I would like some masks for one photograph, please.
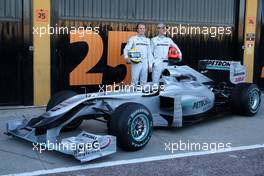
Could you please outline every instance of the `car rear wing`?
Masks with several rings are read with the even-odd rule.
[[[214,60],[200,60],[198,64],[198,67],[199,71],[212,79],[217,82],[225,82],[233,84],[237,84],[240,83],[245,82],[246,76],[246,69],[244,65],[241,65],[240,61],[234,61]]]

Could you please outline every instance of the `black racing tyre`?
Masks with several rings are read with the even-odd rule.
[[[47,111],[48,111],[60,103],[67,99],[76,95],[77,95],[77,93],[73,91],[72,91],[64,90],[66,91],[61,91],[57,93],[53,96],[52,96],[47,105],[46,110]],[[79,127],[81,124],[83,120],[81,119],[76,119],[74,120],[65,126],[64,126],[62,130],[64,131],[68,131],[73,130]]]
[[[253,116],[254,115],[259,111],[261,103],[261,93],[257,85],[249,83],[241,83],[239,84],[238,84],[233,88],[231,96],[231,108],[237,113],[241,115],[249,116]]]
[[[130,103],[125,103],[116,108],[115,110],[111,115],[109,126],[109,134],[113,135],[117,137],[117,145],[120,147],[124,150],[130,151],[134,151],[142,149],[149,141],[151,137],[152,133],[152,129],[153,123],[151,112],[143,105],[138,103],[134,103],[128,102]]]

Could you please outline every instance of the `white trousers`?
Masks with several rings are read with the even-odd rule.
[[[161,76],[161,74],[164,69],[168,64],[168,62],[163,62],[163,59],[155,59],[153,64],[152,73],[152,82],[155,84],[159,84],[159,80]]]
[[[148,72],[148,66],[147,62],[143,62],[145,61],[138,63],[137,64],[133,63],[132,62],[131,69],[131,85],[133,86],[137,86],[139,81],[140,81],[140,85],[142,86],[146,84],[147,80]]]

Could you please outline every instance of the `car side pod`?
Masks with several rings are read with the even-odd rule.
[[[33,150],[37,150],[41,153],[47,150],[54,150],[65,154],[74,156],[78,160],[82,162],[86,162],[98,158],[115,153],[116,151],[116,137],[109,135],[97,135],[83,131],[79,135],[65,138],[63,138],[56,133],[60,133],[61,126],[49,129],[45,133],[40,135],[36,135],[36,129],[31,127],[27,125],[29,121],[25,119],[18,119],[10,121],[6,124],[7,131],[7,135],[11,135],[28,141],[33,143]]]

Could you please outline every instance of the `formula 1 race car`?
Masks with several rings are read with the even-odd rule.
[[[11,121],[7,123],[7,132],[14,136],[25,139],[34,143],[46,143],[66,144],[71,147],[74,144],[80,146],[73,149],[68,147],[60,149],[50,148],[68,154],[73,155],[78,159],[82,161],[86,161],[116,152],[116,140],[118,146],[125,150],[138,150],[144,147],[150,139],[152,134],[152,128],[161,126],[166,127],[182,127],[185,121],[195,120],[199,118],[214,114],[228,109],[238,114],[248,116],[253,116],[259,111],[261,102],[261,92],[255,84],[248,83],[244,83],[246,74],[245,67],[238,62],[232,61],[206,60],[199,61],[199,72],[187,66],[170,66],[166,67],[162,74],[159,85],[154,85],[150,83],[141,87],[132,87],[123,85],[119,85],[110,91],[105,89],[95,93],[90,93],[78,94],[72,91],[62,91],[54,95],[48,102],[46,112],[39,117],[28,120],[23,119]],[[90,119],[104,120],[107,124],[109,135],[101,136],[83,132],[78,137],[63,138],[59,135],[61,130],[73,130],[79,127],[83,120],[88,120]],[[89,149],[80,144],[87,144],[91,144]]]

